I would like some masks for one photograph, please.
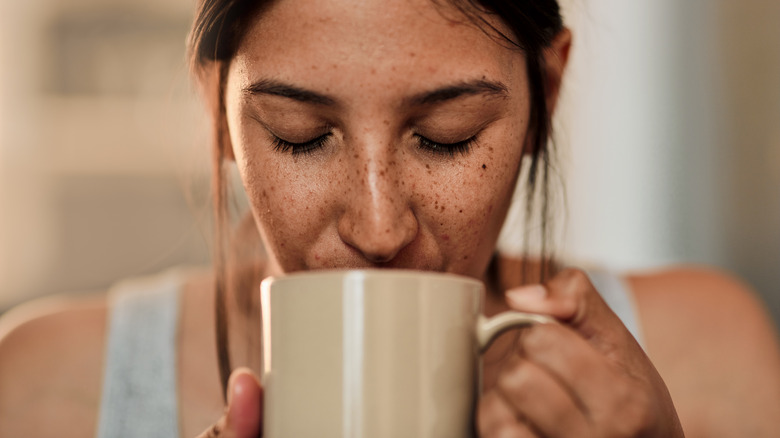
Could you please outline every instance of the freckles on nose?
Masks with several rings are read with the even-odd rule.
[[[395,162],[391,160],[368,160],[361,166],[356,166],[355,178],[351,183],[344,200],[345,210],[338,224],[339,233],[343,241],[360,252],[365,258],[373,262],[386,262],[391,260],[407,245],[415,238],[418,228],[417,222],[411,209],[408,197],[402,188],[400,172]]]

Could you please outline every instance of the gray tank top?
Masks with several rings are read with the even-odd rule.
[[[176,340],[178,324],[178,297],[183,278],[178,271],[168,271],[157,276],[120,283],[109,292],[109,298],[112,305],[108,330],[105,368],[97,435],[98,438],[170,438],[179,436],[176,367]]]
[[[103,389],[97,438],[170,438],[179,436],[177,384],[176,343],[178,323],[178,294],[184,279],[182,272],[173,270],[157,276],[120,283],[109,292],[112,305],[108,334]],[[639,323],[632,294],[618,276],[606,271],[589,271],[588,275],[605,300],[637,340],[642,343]]]

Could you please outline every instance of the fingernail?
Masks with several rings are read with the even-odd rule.
[[[537,303],[545,299],[547,295],[547,292],[544,286],[538,284],[512,289],[506,293],[507,298],[512,304],[520,306]]]
[[[227,403],[229,407],[234,394],[237,390],[236,385],[236,381],[240,376],[242,374],[246,371],[242,368],[238,368],[233,371],[230,376],[228,382]]]

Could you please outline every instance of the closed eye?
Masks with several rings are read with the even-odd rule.
[[[442,155],[447,154],[452,157],[454,157],[456,153],[465,155],[470,151],[471,147],[476,140],[477,136],[476,135],[462,141],[451,143],[443,143],[434,141],[418,134],[413,135],[417,140],[420,148],[428,152]]]
[[[293,155],[310,154],[321,148],[325,145],[332,135],[332,133],[328,133],[304,142],[291,142],[274,135],[273,144],[273,149],[278,152],[286,153],[290,153]]]
[[[467,154],[476,140],[476,135],[462,141],[449,143],[437,142],[418,134],[415,134],[419,147],[425,151],[435,154],[446,155],[453,157],[457,154]],[[285,153],[290,153],[293,155],[310,154],[325,146],[333,133],[328,133],[304,142],[292,142],[274,135],[273,142],[273,149],[278,152]]]

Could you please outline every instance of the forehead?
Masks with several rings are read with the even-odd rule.
[[[511,83],[523,70],[523,57],[519,51],[507,48],[495,35],[491,37],[443,0],[279,0],[267,9],[254,21],[238,49],[234,64],[248,81],[257,80],[260,76],[300,83],[304,82],[316,88],[337,92],[344,87],[369,86],[414,87],[421,82],[444,83],[468,79],[492,78]],[[501,22],[487,16],[496,27],[509,34]]]

